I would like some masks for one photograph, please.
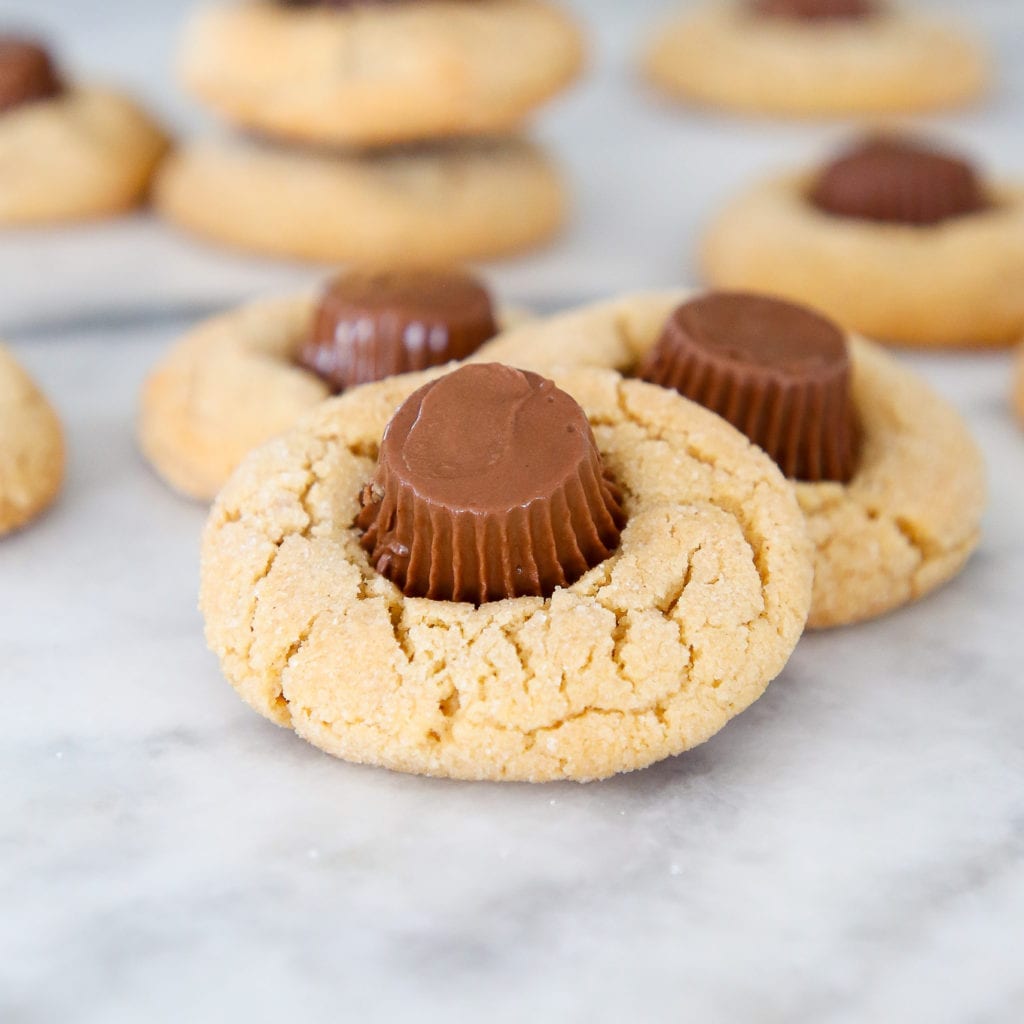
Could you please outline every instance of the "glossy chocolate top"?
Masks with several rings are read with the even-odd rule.
[[[844,334],[829,320],[799,305],[747,293],[713,292],[679,306],[670,317],[659,340],[637,372],[641,378],[673,389],[724,417],[772,456],[788,477],[811,481],[851,479],[857,462],[858,430],[851,396],[849,359]]]
[[[298,351],[297,362],[323,378],[337,392],[353,386],[467,357],[498,332],[489,292],[474,277],[459,271],[412,270],[383,272],[351,271],[331,281],[320,300],[311,337]]]
[[[826,166],[819,175],[810,192],[810,201],[819,209],[834,216],[913,225],[932,225],[948,219],[982,211],[990,205],[979,177],[972,166],[965,160],[915,141],[886,135],[866,139]]]
[[[476,364],[460,368],[420,388],[399,408],[384,433],[375,479],[364,491],[358,525],[365,530],[363,544],[375,568],[412,596],[479,603],[519,596],[546,596],[576,579],[611,553],[618,543],[623,518],[618,491],[605,474],[589,421],[577,402],[548,379],[498,364]]]

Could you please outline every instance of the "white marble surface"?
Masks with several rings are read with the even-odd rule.
[[[768,695],[706,746],[642,773],[587,787],[466,785],[408,778],[335,762],[260,720],[237,701],[204,648],[196,605],[196,543],[204,511],[167,493],[134,451],[134,398],[143,375],[166,344],[205,308],[310,277],[310,270],[221,257],[136,218],[100,228],[0,237],[0,327],[63,411],[71,444],[70,480],[60,504],[36,526],[0,544],[0,678],[5,699],[0,780],[0,1022],[320,1020],[876,1022],[1011,1024],[1024,1019],[1024,640],[1024,437],[1007,413],[1007,357],[917,357],[912,361],[968,415],[989,460],[993,497],[983,548],[960,579],[927,601],[876,623],[806,639]],[[552,306],[621,287],[677,281],[701,220],[732,187],[764,169],[818,150],[836,131],[676,115],[624,81],[624,55],[642,21],[667,4],[576,3],[596,18],[602,57],[595,80],[556,106],[540,125],[579,183],[579,220],[565,241],[547,254],[492,270],[507,297]],[[81,67],[111,68],[150,94],[181,125],[190,120],[161,65],[178,4],[3,2],[0,17],[50,22]],[[1007,75],[990,109],[940,121],[1001,169],[1024,176],[1024,12],[1015,0],[971,6],[1001,52]]]

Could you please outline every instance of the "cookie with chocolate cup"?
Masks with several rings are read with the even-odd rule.
[[[499,137],[363,153],[286,149],[252,141],[211,141],[184,146],[166,162],[156,182],[155,202],[160,212],[170,221],[206,239],[246,251],[318,262],[433,265],[506,255],[533,248],[549,240],[563,224],[567,204],[561,176],[542,150],[522,139]]]
[[[925,347],[1007,346],[1024,334],[1024,291],[1010,283],[1024,280],[1024,186],[989,181],[957,154],[911,138],[887,134],[867,137],[819,169],[766,181],[729,203],[711,224],[703,244],[702,261],[707,281],[718,287],[756,290],[807,303],[835,318],[848,329],[888,342]]]
[[[542,0],[406,0],[392,3],[236,2],[208,4],[198,9],[189,24],[180,64],[184,85],[194,96],[235,125],[280,141],[365,147],[511,131],[535,108],[567,86],[578,75],[583,59],[582,36],[569,16]]]
[[[57,69],[45,48],[33,41],[3,34],[0,38],[0,227],[78,220],[117,213],[136,205],[143,198],[156,165],[168,146],[166,138],[154,121],[127,98],[106,89],[70,84]]]
[[[239,695],[266,717],[337,757],[425,775],[509,781],[588,780],[637,769],[703,742],[756,699],[783,667],[802,630],[810,598],[809,546],[792,490],[771,461],[723,420],[672,392],[607,371],[576,369],[543,378],[489,362],[398,377],[354,389],[319,406],[293,430],[249,455],[217,498],[203,537],[200,601],[210,645]]]
[[[455,269],[444,271],[348,271],[330,280],[321,292],[252,303],[204,322],[174,345],[146,379],[141,398],[138,430],[141,449],[163,478],[181,492],[204,501],[211,499],[248,451],[292,426],[303,414],[333,393],[376,379],[464,358],[502,329],[524,319],[523,313],[495,308],[487,288],[472,275]]]
[[[42,513],[55,499],[63,482],[65,455],[62,429],[55,411],[34,382],[5,347],[0,344],[0,536],[21,527]]]
[[[988,57],[975,39],[962,28],[883,0],[724,0],[676,16],[653,37],[642,58],[646,77],[663,93],[677,100],[744,113],[802,117],[844,116],[919,112],[959,106],[977,99],[986,90],[990,76]]]
[[[959,414],[915,375],[874,344],[843,333],[814,311],[753,294],[638,293],[507,331],[488,347],[487,357],[543,373],[555,365],[609,367],[631,376],[641,373],[711,407],[746,432],[790,473],[815,551],[814,595],[808,625],[820,629],[873,618],[921,597],[957,575],[978,543],[986,488],[983,459]]]

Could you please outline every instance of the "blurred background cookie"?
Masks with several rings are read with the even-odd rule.
[[[648,79],[665,94],[681,100],[747,113],[795,116],[832,116],[931,110],[960,105],[977,98],[985,90],[989,76],[987,55],[965,29],[883,0],[724,0],[706,3],[691,13],[681,14],[660,29],[644,54],[643,66]]]
[[[1024,186],[987,179],[957,154],[908,136],[888,133],[865,138],[817,170],[775,178],[753,187],[728,204],[709,226],[701,254],[707,281],[719,287],[757,290],[805,302],[831,315],[847,328],[884,341],[923,346],[1006,346],[1024,334],[1024,231]]]
[[[262,254],[314,261],[445,266],[453,262],[516,253],[550,239],[566,218],[567,200],[559,173],[541,150],[525,140],[511,137],[454,141],[358,153],[292,149],[249,141],[208,141],[184,146],[167,161],[156,182],[155,201],[160,212],[174,223],[212,241]]]
[[[197,9],[189,24],[180,60],[184,86],[201,102],[237,126],[282,140],[355,146],[377,146],[417,140],[505,132],[516,127],[532,110],[571,83],[584,61],[581,35],[572,19],[551,4],[529,0],[434,0],[430,2],[352,4],[229,0]]]
[[[65,457],[62,431],[57,414],[34,382],[4,346],[0,344],[0,536],[28,523],[53,502],[63,482]]]
[[[0,37],[0,226],[45,223],[97,217],[116,213],[136,205],[145,195],[152,173],[167,147],[167,139],[156,123],[131,100],[115,91],[72,83],[58,70],[45,48],[35,41],[6,35]]]
[[[188,146],[169,164],[158,186],[158,206],[170,220],[211,240],[261,254],[315,261],[434,264],[520,253],[550,239],[564,222],[568,202],[559,173],[541,149],[515,135],[525,117],[575,79],[582,63],[582,39],[571,18],[539,0],[456,0],[371,4],[258,0],[200,7],[187,31],[181,58],[183,82],[202,103],[243,133],[256,133],[262,141],[208,142]]]

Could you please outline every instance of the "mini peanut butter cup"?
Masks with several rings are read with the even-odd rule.
[[[863,141],[826,166],[819,175],[810,192],[810,202],[819,209],[835,216],[912,225],[932,225],[948,219],[985,210],[990,205],[978,175],[967,161],[916,142],[891,136],[879,136]]]
[[[33,41],[3,34],[0,38],[0,114],[31,102],[51,98],[61,93],[63,88],[56,70],[46,49]]]
[[[361,384],[467,357],[498,332],[489,292],[473,276],[457,271],[408,270],[387,272],[351,271],[332,280],[320,300],[311,336],[299,351],[296,362],[323,378],[336,392]]]
[[[849,357],[843,333],[829,320],[798,305],[752,294],[715,292],[684,304],[672,313],[659,340],[637,371],[640,378],[672,389],[721,415],[768,453],[789,478],[808,481],[848,481],[855,471],[860,436],[852,400]]]
[[[365,531],[361,542],[375,568],[411,597],[478,604],[520,596],[548,596],[558,587],[568,586],[615,551],[625,519],[619,491],[605,472],[587,417],[577,402],[548,379],[499,364],[479,364],[461,367],[415,391],[397,411],[384,432],[375,479],[364,489],[357,526]]]
[[[877,13],[877,4],[872,0],[753,0],[751,7],[754,13],[760,16],[784,18],[794,20],[816,21],[823,20],[857,20],[869,17]]]

